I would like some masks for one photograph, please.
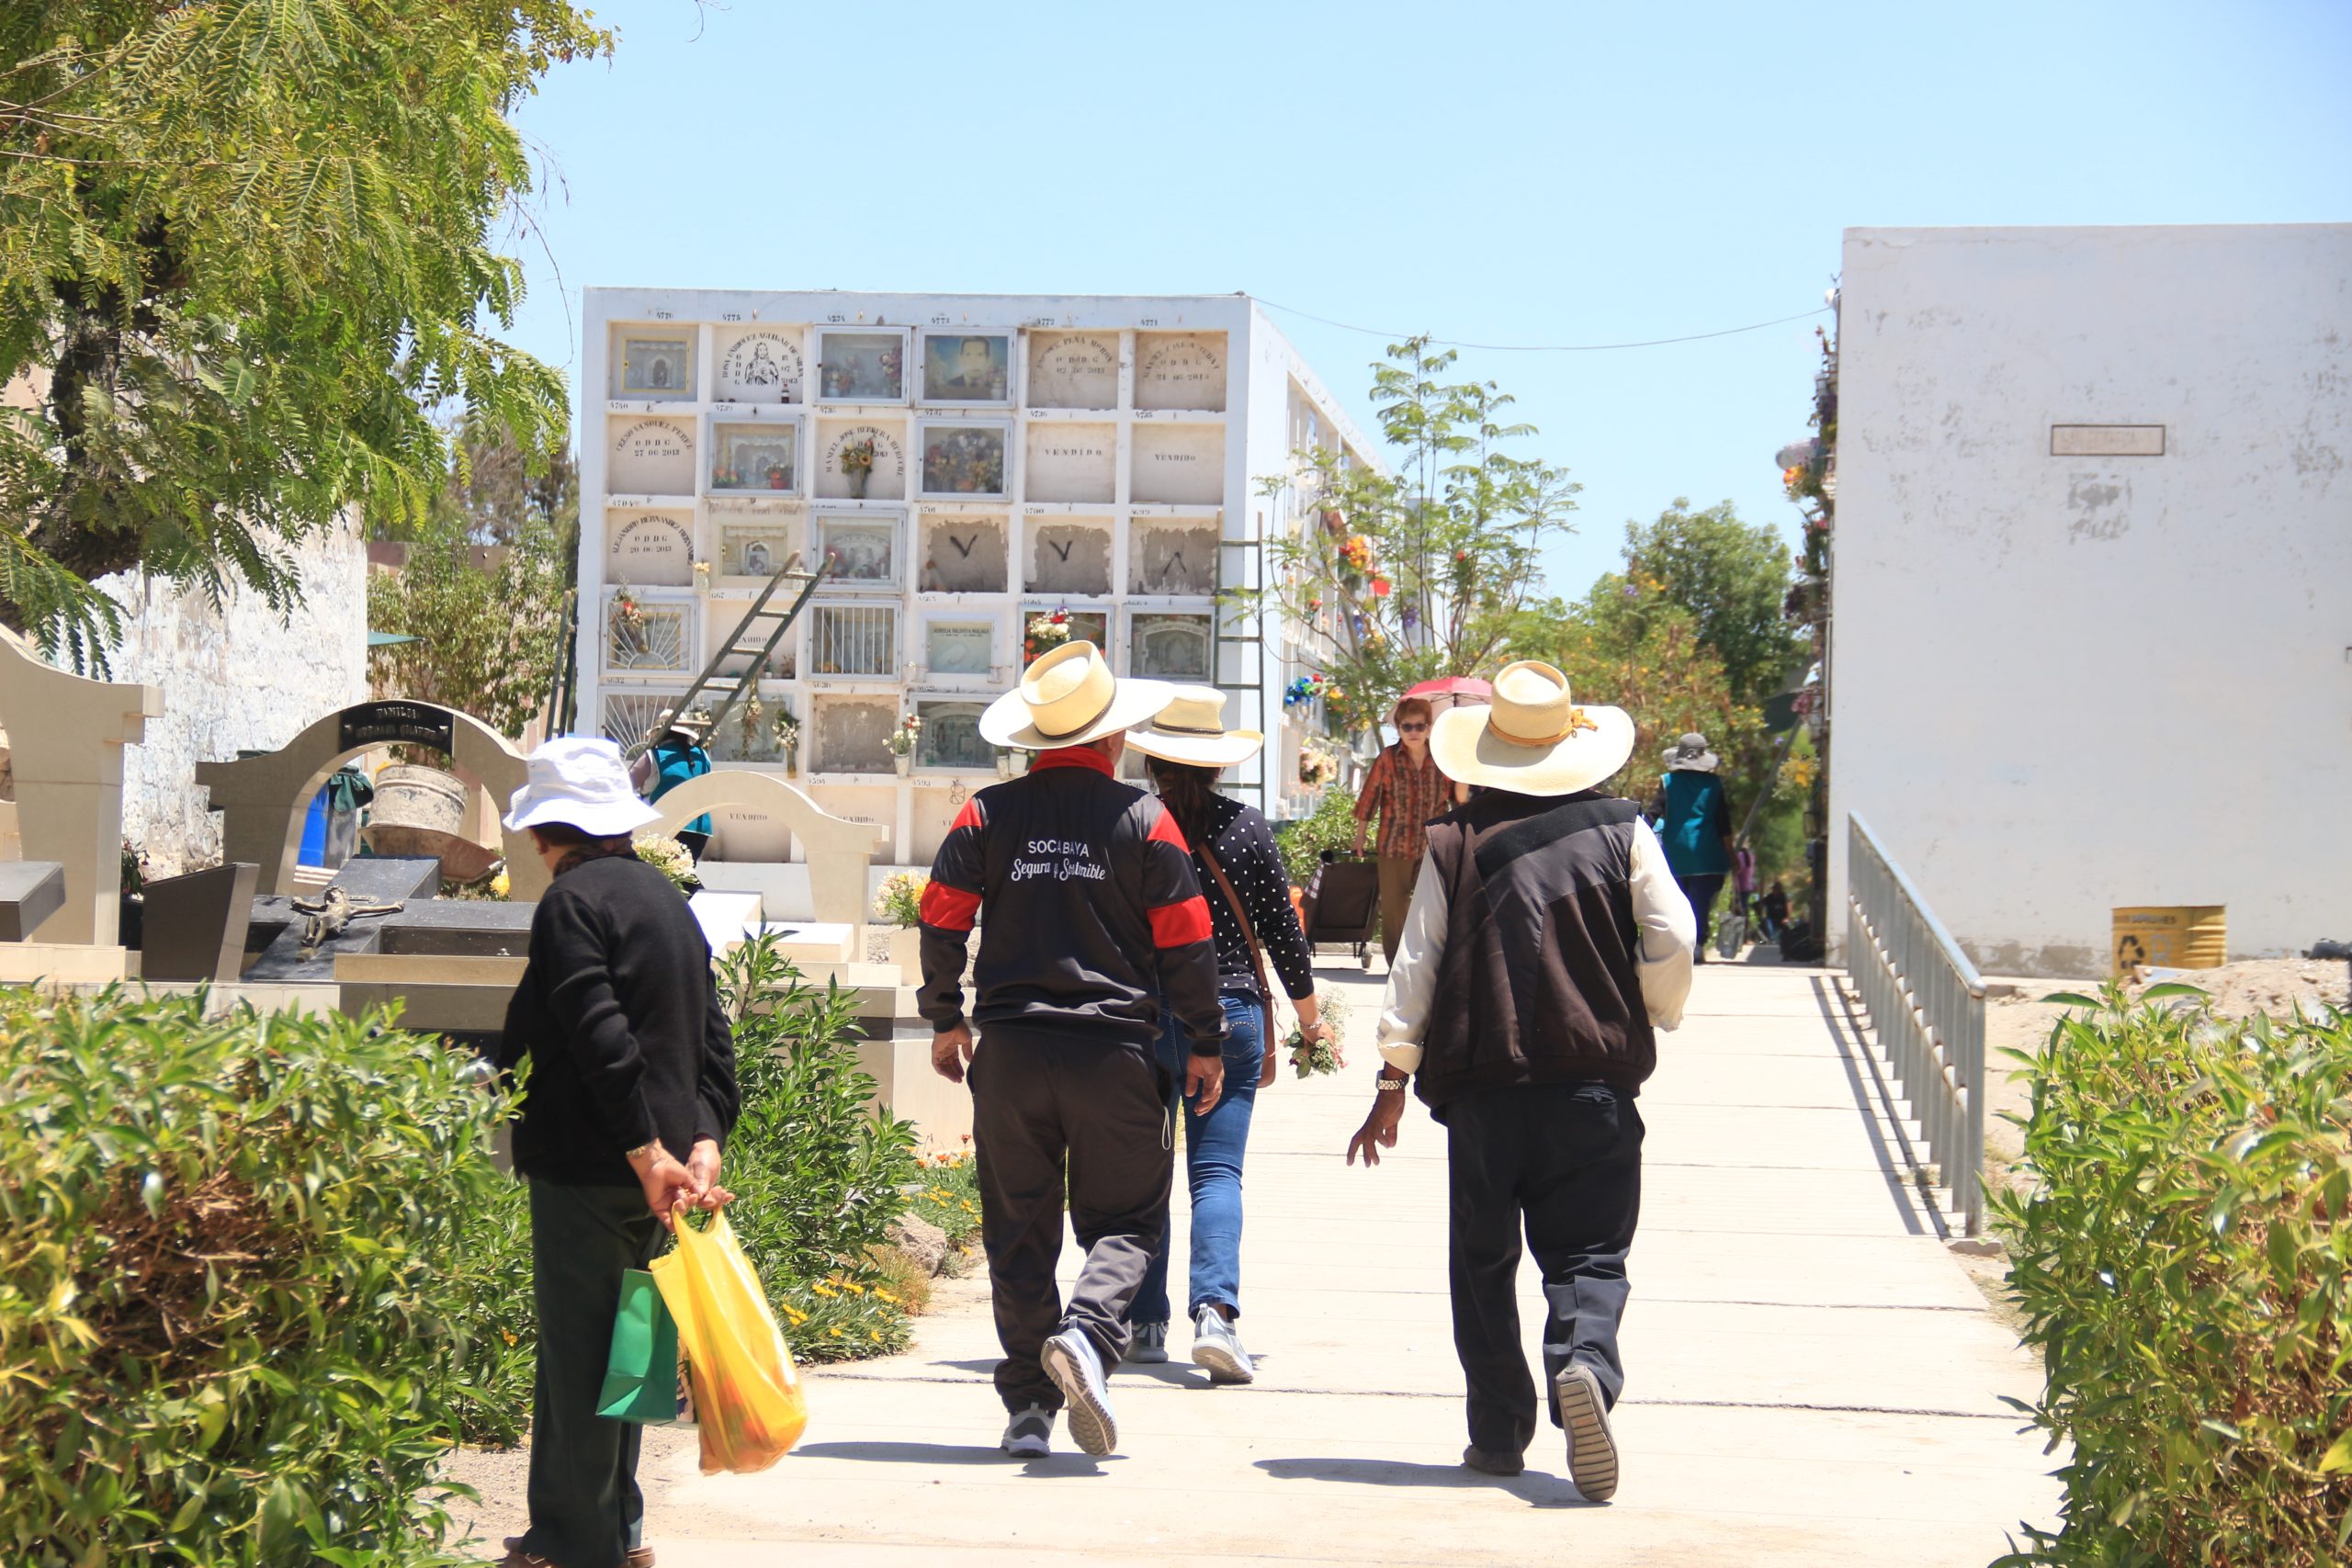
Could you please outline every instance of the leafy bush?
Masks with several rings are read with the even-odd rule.
[[[447,1522],[428,1489],[457,1418],[455,1366],[464,1364],[463,1224],[500,1185],[488,1134],[511,1104],[462,1077],[463,1058],[427,1038],[337,1016],[205,1015],[198,998],[47,998],[9,990],[0,1002],[0,1561],[40,1568],[113,1562],[255,1568],[321,1562],[393,1568],[448,1561],[436,1548]]]
[[[967,1147],[921,1156],[920,1185],[911,1196],[910,1213],[945,1231],[951,1246],[960,1247],[968,1245],[978,1234],[980,1224],[976,1156]]]
[[[2221,1021],[2185,986],[2158,986],[2133,1008],[2114,989],[2061,1019],[2042,1056],[2021,1055],[2033,1087],[2019,1190],[1991,1198],[2014,1258],[2011,1284],[2047,1365],[2047,1390],[2030,1412],[2038,1425],[2074,1445],[2059,1534],[2030,1530],[2030,1548],[2002,1562],[2112,1568],[2163,1564],[2247,1564],[2302,1568],[2344,1562],[2352,1532],[2352,1018]]]
[[[729,1218],[779,1313],[796,1357],[820,1361],[903,1348],[910,1336],[902,1303],[870,1252],[888,1244],[888,1226],[908,1208],[907,1189],[920,1179],[914,1128],[876,1107],[877,1083],[857,1066],[854,998],[832,985],[821,989],[806,985],[770,937],[734,949],[720,964],[720,993],[733,1024],[743,1111],[728,1142],[723,1180],[738,1195]]]
[[[1357,796],[1346,790],[1335,787],[1326,791],[1314,814],[1274,825],[1273,833],[1291,883],[1303,886],[1311,879],[1322,851],[1329,849],[1345,856],[1351,850],[1356,829],[1353,812]]]

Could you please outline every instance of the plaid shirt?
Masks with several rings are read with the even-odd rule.
[[[1353,810],[1359,822],[1379,816],[1375,852],[1379,857],[1419,861],[1426,848],[1426,824],[1453,807],[1452,783],[1425,750],[1420,766],[1412,765],[1400,741],[1385,748],[1374,761]]]

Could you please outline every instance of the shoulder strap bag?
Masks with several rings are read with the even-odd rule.
[[[1195,846],[1202,862],[1209,871],[1238,924],[1250,953],[1259,988],[1263,1022],[1261,1043],[1264,1052],[1271,1054],[1275,1048],[1273,1032],[1272,991],[1269,983],[1262,953],[1242,902],[1207,842]]]

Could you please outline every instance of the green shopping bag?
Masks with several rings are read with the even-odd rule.
[[[694,1419],[683,1373],[677,1327],[650,1271],[626,1269],[597,1413],[604,1416],[646,1425],[694,1425]]]

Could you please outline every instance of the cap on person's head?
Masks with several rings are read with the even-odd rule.
[[[561,737],[545,742],[528,756],[526,784],[514,793],[503,824],[510,832],[560,824],[571,826],[592,837],[614,837],[631,833],[658,820],[662,814],[637,795],[617,744],[604,738]]]
[[[982,714],[978,726],[983,739],[995,746],[1029,750],[1043,750],[1085,744],[1127,729],[1157,716],[1172,699],[1175,688],[1161,680],[1115,678],[1095,643],[1074,639],[1040,657],[1024,671],[1016,688],[995,700]]]
[[[1436,718],[1430,739],[1430,752],[1442,773],[1460,783],[1537,795],[1572,795],[1604,782],[1624,765],[1634,745],[1634,725],[1621,708],[1573,704],[1566,677],[1555,668],[1541,661],[1522,660],[1505,666],[1494,678],[1491,702],[1487,705],[1452,708]]]

